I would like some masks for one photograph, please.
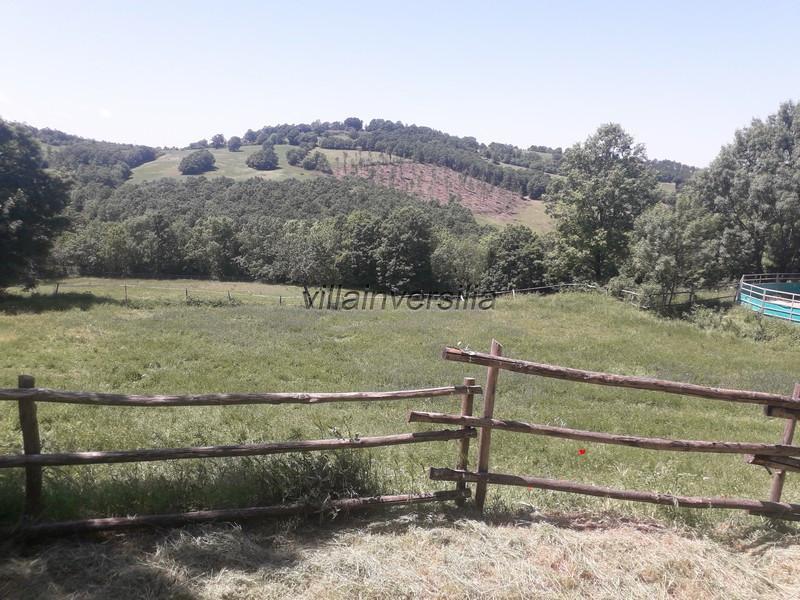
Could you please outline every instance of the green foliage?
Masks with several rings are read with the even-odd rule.
[[[227,141],[228,150],[232,152],[236,152],[241,148],[242,142],[241,138],[237,136],[233,136]]]
[[[215,157],[206,149],[202,149],[191,153],[184,157],[181,161],[178,168],[181,173],[185,175],[194,175],[201,174],[205,172],[213,170],[215,163]]]
[[[544,255],[542,247],[536,235],[529,228],[519,225],[509,225],[501,231],[490,236],[487,241],[486,270],[483,277],[482,284],[484,289],[495,290],[523,289],[543,285],[545,276]]]
[[[482,284],[482,279],[487,268],[487,243],[476,235],[454,235],[449,232],[445,231],[439,233],[437,246],[431,257],[431,264],[434,277],[442,290],[451,291],[468,288],[474,290]]]
[[[754,120],[750,127],[737,131],[734,141],[723,148],[710,167],[699,174],[694,181],[693,192],[708,211],[720,216],[721,223],[719,235],[724,249],[724,267],[727,274],[737,277],[743,272],[763,272],[766,268],[778,272],[800,271],[800,187],[797,182],[800,171],[800,105],[788,102],[781,105],[777,113],[768,117],[766,121]]]
[[[655,171],[658,182],[675,183],[678,189],[691,179],[698,169],[694,167],[670,160],[651,160],[649,164],[651,168]]]
[[[317,151],[307,155],[302,162],[302,167],[307,170],[315,170],[331,174],[332,170],[326,156],[320,152]]]
[[[717,283],[720,279],[719,266],[719,243],[715,236],[719,220],[685,196],[679,196],[674,206],[658,204],[645,211],[636,221],[631,240],[630,256],[624,270],[637,284],[652,283],[658,286],[666,304],[670,304],[676,292],[686,288],[697,289]]]
[[[68,201],[67,188],[62,180],[46,172],[37,143],[26,133],[0,120],[0,258],[0,289],[17,282],[29,286],[35,283],[49,252],[56,234],[67,224],[61,214]]]
[[[429,128],[374,118],[365,129],[360,119],[351,117],[342,122],[316,122],[309,124],[266,126],[259,130],[256,141],[260,144],[274,136],[270,143],[281,143],[285,140],[292,145],[301,145],[307,148],[356,149],[412,159],[419,162],[435,164],[533,198],[539,198],[544,191],[549,178],[545,171],[556,172],[561,154],[560,149],[553,150],[543,147],[524,151],[511,145],[493,144],[487,146],[470,137],[460,138]],[[290,164],[300,164],[306,157],[306,151],[290,157]]]
[[[251,129],[248,129],[245,133],[243,137],[243,143],[248,144],[252,144],[257,143],[257,133]]]
[[[302,164],[308,153],[308,148],[292,148],[288,150],[286,154],[288,163],[293,166],[297,166]]]
[[[706,331],[722,332],[740,338],[750,339],[756,341],[767,341],[783,343],[789,348],[796,347],[800,342],[800,329],[795,324],[763,316],[754,311],[744,307],[735,307],[730,310],[700,306],[695,306],[685,318]]]
[[[565,152],[561,165],[561,177],[550,183],[546,199],[549,203],[548,210],[556,223],[563,271],[571,273],[574,278],[605,282],[617,274],[628,253],[628,234],[633,228],[635,219],[647,208],[655,203],[657,183],[654,173],[649,169],[643,145],[635,145],[632,138],[616,123],[603,126],[583,144],[577,144]]]
[[[363,126],[363,121],[356,117],[349,117],[344,120],[344,126],[349,129],[353,129],[357,131],[362,130]]]
[[[62,236],[56,250],[57,263],[87,274],[177,274],[225,279],[248,277],[266,281],[317,284],[341,283],[358,287],[417,289],[449,288],[467,273],[474,283],[482,273],[480,258],[470,270],[459,262],[470,261],[468,244],[444,245],[434,258],[443,280],[435,279],[431,265],[440,240],[470,238],[479,249],[481,230],[468,210],[456,202],[441,206],[420,201],[399,192],[354,179],[341,181],[331,178],[277,182],[255,179],[239,182],[228,179],[191,178],[182,182],[168,179],[120,187],[108,198],[96,199],[84,208],[80,226]]]
[[[419,207],[406,206],[392,212],[381,226],[381,243],[376,252],[377,283],[382,289],[415,290],[430,290],[433,286],[433,276],[430,260],[431,253],[434,249],[431,222],[427,214]]]
[[[223,147],[227,144],[225,138],[223,134],[215,134],[211,140],[211,144],[213,148],[218,149]]]
[[[273,170],[278,168],[278,157],[273,147],[265,143],[264,147],[248,156],[246,163],[249,167],[258,170]]]

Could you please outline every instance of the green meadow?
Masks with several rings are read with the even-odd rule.
[[[137,393],[390,390],[460,383],[468,375],[485,384],[485,369],[441,360],[441,349],[448,344],[487,352],[492,337],[501,341],[508,356],[574,367],[789,394],[799,375],[797,346],[783,341],[759,342],[699,328],[684,321],[663,319],[597,293],[568,293],[500,299],[493,310],[309,310],[303,307],[299,288],[248,283],[80,279],[67,281],[54,297],[52,285],[43,285],[33,297],[17,291],[0,302],[0,387],[15,387],[18,373],[34,374],[38,386],[70,390]],[[374,435],[443,427],[406,423],[408,410],[458,412],[458,398],[340,404],[182,408],[120,408],[40,403],[39,416],[44,452],[169,447]],[[598,387],[502,372],[499,379],[495,416],[593,430],[672,438],[778,442],[784,422],[764,417],[759,407],[641,391]],[[230,458],[44,469],[48,519],[248,505],[284,500],[272,458]],[[746,465],[741,456],[660,452],[494,432],[491,459],[492,471],[571,479],[603,485],[691,495],[766,497],[770,479],[764,468]],[[370,472],[371,486],[385,493],[447,488],[427,479],[427,467],[455,465],[455,441],[374,449],[357,454],[368,462],[355,465]],[[611,509],[624,513],[701,523],[756,518],[723,511],[689,511],[517,488],[490,487],[488,501],[495,510],[524,505],[548,510]],[[0,470],[0,520],[7,523],[19,518],[24,490],[21,470]],[[4,454],[21,451],[15,403],[0,403],[0,446]],[[798,501],[800,479],[788,476],[785,499]],[[285,473],[298,465],[281,462]]]
[[[279,158],[279,168],[271,171],[259,171],[247,166],[246,161],[249,155],[262,147],[258,145],[243,145],[239,151],[231,152],[226,148],[215,149],[209,148],[215,159],[215,170],[205,173],[205,177],[226,177],[238,180],[244,180],[256,176],[274,180],[280,180],[292,178],[303,179],[318,177],[320,173],[309,171],[297,166],[290,165],[286,158],[286,153],[292,147],[288,145],[276,145],[275,150]],[[181,179],[190,177],[179,172],[178,166],[183,157],[189,154],[194,150],[169,150],[154,161],[146,163],[134,169],[130,181],[136,183],[164,178],[177,178]]]

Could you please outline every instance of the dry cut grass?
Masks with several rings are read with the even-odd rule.
[[[570,515],[546,519],[529,514],[505,517],[494,523],[451,514],[422,512],[333,523],[326,526],[270,524],[244,526],[212,525],[168,532],[106,537],[94,543],[62,541],[23,552],[14,549],[0,565],[0,597],[72,599],[185,598],[223,599],[316,598],[639,598],[736,599],[800,597],[800,535],[761,529],[700,535],[692,531],[605,516],[593,518]]]

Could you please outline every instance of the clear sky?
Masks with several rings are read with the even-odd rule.
[[[705,166],[740,127],[774,112],[783,100],[800,100],[800,1],[616,2],[612,1],[442,2],[256,1],[63,1],[0,0],[0,117],[99,139],[178,147],[222,131],[227,137],[268,124],[379,117],[430,126],[454,134],[520,145],[568,146],[589,136],[602,122],[619,122],[648,148],[649,155]]]

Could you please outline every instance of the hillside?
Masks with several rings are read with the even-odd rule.
[[[473,137],[456,137],[431,128],[374,118],[365,128],[360,119],[351,117],[341,122],[267,126],[245,132],[240,151],[230,152],[226,147],[212,148],[205,139],[179,150],[95,141],[48,128],[41,129],[20,125],[41,142],[50,167],[64,173],[76,182],[73,193],[78,211],[91,198],[125,184],[148,182],[163,178],[189,179],[178,171],[180,160],[197,148],[208,148],[216,160],[214,169],[203,174],[208,178],[225,177],[240,181],[255,177],[273,181],[293,179],[306,180],[332,175],[337,178],[356,177],[427,200],[443,204],[455,198],[483,223],[498,225],[518,223],[540,232],[551,230],[552,224],[539,199],[544,192],[551,177],[557,177],[563,150],[544,146],[531,146],[525,149],[508,144],[477,142]],[[673,194],[696,169],[670,160],[652,160],[651,165],[656,171],[666,193]],[[246,160],[265,143],[273,145],[279,160],[278,169],[258,171],[247,166]],[[305,157],[320,151],[327,159],[331,169],[315,170],[296,161],[292,165],[286,155],[291,152]]]
[[[216,161],[215,169],[205,174],[206,177],[226,177],[239,181],[255,177],[260,177],[271,180],[296,179],[304,179],[316,177],[323,174],[290,165],[286,158],[286,153],[292,147],[288,145],[278,145],[274,147],[279,159],[279,168],[271,171],[258,171],[246,165],[247,158],[254,152],[262,148],[257,145],[246,145],[236,152],[231,152],[226,148],[217,149],[209,148]],[[130,182],[137,183],[156,180],[164,177],[180,179],[187,179],[191,176],[181,174],[178,169],[179,161],[194,150],[165,150],[156,160],[143,164],[132,171]]]
[[[550,218],[545,214],[543,201],[525,198],[519,194],[437,165],[419,163],[406,159],[400,159],[381,153],[348,152],[339,150],[324,150],[333,168],[334,175],[338,177],[353,176],[367,179],[380,185],[393,188],[424,199],[431,199],[443,204],[453,197],[466,207],[481,221],[494,224],[519,223],[529,226],[535,231],[548,231],[551,227]]]
[[[438,165],[420,163],[381,152],[333,149],[317,149],[327,157],[335,178],[354,177],[368,180],[376,184],[404,192],[424,200],[432,200],[445,205],[451,198],[455,198],[471,211],[481,222],[499,225],[517,223],[526,225],[535,231],[548,231],[551,227],[550,218],[546,215],[542,201],[525,198],[519,194]],[[238,152],[230,152],[227,148],[209,149],[216,159],[215,169],[205,174],[208,178],[225,177],[240,181],[255,177],[276,181],[291,179],[300,180],[330,176],[321,172],[290,165],[286,155],[293,146],[282,144],[274,146],[279,158],[279,168],[271,171],[257,171],[247,166],[246,161],[249,155],[261,148],[257,145],[244,145]],[[165,177],[184,181],[193,176],[181,174],[178,170],[180,160],[194,150],[166,150],[154,161],[146,163],[132,170],[131,183],[154,181]],[[510,166],[516,170],[525,167]]]

